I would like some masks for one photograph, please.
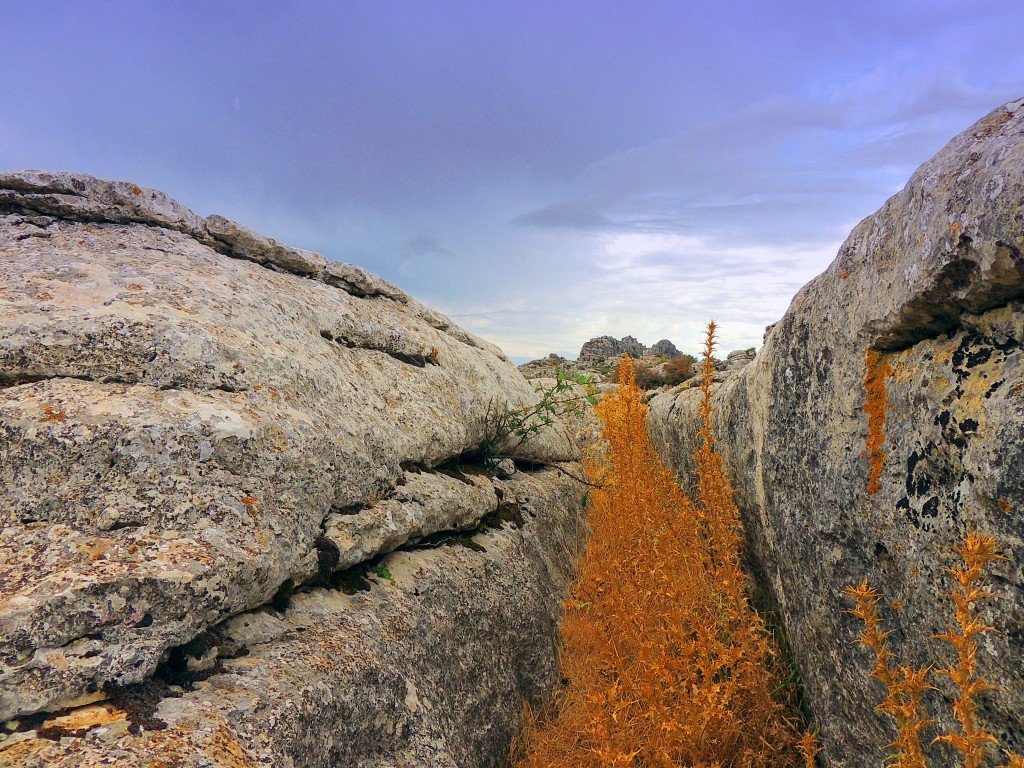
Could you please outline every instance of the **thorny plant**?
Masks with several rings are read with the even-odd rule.
[[[595,409],[603,423],[607,452],[587,465],[591,477],[602,477],[602,486],[591,493],[589,519],[593,530],[566,608],[563,630],[562,670],[569,683],[548,713],[527,713],[531,724],[517,750],[521,768],[598,766],[792,768],[806,764],[797,747],[799,736],[795,718],[772,695],[786,675],[769,633],[745,597],[746,578],[739,566],[740,518],[710,429],[714,325],[709,327],[702,378],[702,446],[695,456],[699,481],[693,502],[685,495],[657,455],[646,431],[646,412],[632,359],[620,362],[619,391],[605,396]]]
[[[990,746],[998,742],[979,722],[976,715],[976,695],[996,688],[978,675],[976,667],[979,636],[994,630],[976,615],[976,603],[994,596],[981,582],[986,564],[1003,557],[997,553],[994,538],[970,531],[957,551],[964,564],[950,569],[959,589],[946,596],[955,604],[955,622],[946,633],[936,636],[950,644],[956,652],[956,660],[933,672],[951,680],[956,688],[952,709],[961,733],[941,733],[933,742],[948,744],[961,754],[964,768],[980,768]],[[869,675],[886,686],[886,698],[876,709],[893,717],[897,725],[897,737],[890,745],[896,752],[892,765],[898,768],[928,768],[920,738],[922,730],[935,723],[923,715],[920,705],[924,692],[935,687],[926,682],[932,668],[915,669],[902,665],[892,666],[893,654],[886,639],[891,633],[883,629],[877,606],[883,596],[865,580],[845,591],[857,603],[851,613],[865,623],[859,641],[874,652],[876,663]],[[1024,768],[1024,757],[1010,754],[1004,768]]]

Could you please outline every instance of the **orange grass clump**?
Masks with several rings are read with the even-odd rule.
[[[566,609],[563,631],[562,669],[569,683],[548,717],[535,717],[517,750],[522,768],[545,766],[591,768],[595,766],[793,768],[806,764],[798,748],[799,735],[793,718],[773,696],[780,686],[778,654],[764,625],[745,599],[745,576],[739,566],[740,520],[711,430],[711,353],[715,343],[711,324],[705,349],[701,411],[701,447],[696,453],[698,482],[696,503],[687,498],[658,457],[646,433],[646,406],[636,385],[634,363],[625,357],[619,366],[620,389],[604,398],[597,407],[607,445],[606,459],[588,463],[589,477],[600,486],[592,492],[589,514],[593,531]]]

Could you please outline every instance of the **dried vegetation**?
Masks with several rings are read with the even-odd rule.
[[[710,325],[703,374],[701,447],[696,454],[698,481],[693,501],[685,495],[657,456],[645,429],[646,408],[635,380],[634,362],[625,357],[620,366],[620,388],[597,405],[607,443],[606,455],[588,466],[591,479],[600,486],[591,494],[589,512],[593,533],[565,612],[563,664],[566,686],[548,713],[535,714],[518,751],[521,766],[693,766],[784,767],[805,765],[796,719],[778,699],[787,674],[765,625],[747,602],[745,576],[740,567],[741,524],[727,477],[713,443],[711,391],[714,326]]]

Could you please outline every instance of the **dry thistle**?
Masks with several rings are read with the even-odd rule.
[[[893,655],[887,641],[890,632],[883,629],[877,605],[882,599],[881,594],[871,586],[865,577],[858,586],[846,588],[846,593],[856,601],[856,607],[850,612],[864,623],[865,627],[858,641],[875,652],[876,663],[869,676],[886,685],[887,694],[885,700],[875,709],[890,715],[895,719],[898,731],[896,739],[889,744],[897,751],[895,768],[927,768],[920,739],[920,732],[933,722],[921,714],[921,699],[925,691],[932,687],[926,683],[929,668],[916,669],[901,665],[894,669],[891,663]]]
[[[556,717],[533,724],[519,768],[592,768],[599,765],[643,765],[649,768],[684,766],[729,766],[733,768],[795,768],[803,763],[797,748],[799,738],[792,720],[772,695],[780,686],[768,633],[745,599],[743,574],[738,564],[738,514],[731,502],[731,491],[712,441],[704,444],[700,486],[705,492],[699,506],[688,499],[659,458],[646,431],[646,411],[631,358],[621,360],[618,390],[604,397],[594,410],[602,421],[607,450],[588,461],[587,472],[604,480],[591,494],[588,512],[592,533],[567,605],[563,626],[562,671],[571,682],[560,701]],[[710,437],[710,378],[708,373],[703,426]]]
[[[987,745],[997,743],[996,738],[977,722],[974,699],[977,694],[995,688],[976,675],[977,636],[994,630],[975,615],[975,603],[994,596],[979,584],[985,567],[993,560],[1004,559],[996,551],[994,538],[971,531],[961,546],[956,549],[965,564],[949,570],[959,585],[959,591],[947,595],[956,606],[956,626],[936,637],[951,644],[957,652],[957,662],[937,671],[941,675],[949,677],[957,687],[956,699],[953,704],[953,712],[962,729],[962,734],[947,733],[937,737],[935,741],[949,744],[963,755],[965,768],[978,768],[983,761]]]
[[[804,760],[805,768],[817,768],[816,758],[820,749],[816,736],[810,729],[804,733],[799,743],[799,748]]]

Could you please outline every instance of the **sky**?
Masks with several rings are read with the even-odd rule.
[[[219,213],[276,238],[374,271],[522,361],[556,352],[573,359],[590,337],[634,335],[647,345],[668,337],[683,351],[696,352],[707,320],[718,322],[723,350],[760,345],[765,326],[779,320],[798,288],[826,267],[853,226],[901,188],[914,170],[962,130],[1002,103],[1024,96],[1024,4],[1019,0],[860,0],[854,3],[790,0],[664,1],[335,0],[331,2],[134,2],[0,0],[0,169],[70,170],[161,189],[202,215]]]

